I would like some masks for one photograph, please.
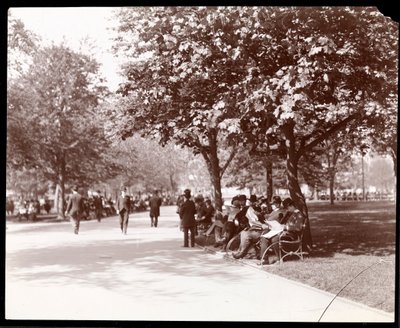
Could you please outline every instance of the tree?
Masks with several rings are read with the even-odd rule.
[[[185,168],[186,153],[183,150],[172,145],[160,146],[155,140],[147,140],[135,134],[133,137],[129,138],[122,142],[119,140],[115,140],[111,148],[116,165],[121,167],[123,172],[117,178],[120,182],[139,189],[139,191],[145,191],[149,192],[155,189],[169,191],[174,193],[177,192],[179,178]]]
[[[243,110],[251,117],[253,113],[263,112],[261,123],[267,121],[262,131],[277,138],[275,144],[286,153],[289,187],[291,196],[304,215],[308,216],[306,204],[298,183],[299,159],[339,131],[349,129],[351,123],[368,124],[372,117],[385,119],[389,101],[396,92],[393,81],[397,81],[397,40],[398,24],[381,15],[375,8],[322,7],[301,8],[256,9],[253,15],[254,19],[249,28],[243,31],[243,46],[240,52],[251,54],[253,69],[241,84],[242,92],[238,92],[238,102],[243,101]],[[305,237],[306,243],[311,245],[311,234],[308,226]],[[260,127],[260,120],[256,120],[252,126]]]
[[[98,64],[88,56],[76,53],[63,45],[37,49],[32,58],[32,63],[26,73],[12,81],[8,91],[7,134],[7,163],[16,168],[33,167],[39,168],[46,177],[60,186],[62,204],[64,204],[66,181],[70,184],[78,182],[84,187],[95,181],[106,178],[113,174],[114,167],[106,163],[105,150],[108,146],[101,123],[96,112],[96,107],[107,92],[101,81],[97,78],[98,70]],[[60,215],[65,215],[62,207]]]

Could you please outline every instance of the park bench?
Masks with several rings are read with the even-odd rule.
[[[296,219],[301,221],[299,222],[294,222],[288,221],[287,228],[278,234],[278,240],[268,246],[268,247],[260,257],[260,265],[263,266],[265,262],[266,257],[276,256],[274,249],[278,249],[278,254],[277,263],[282,264],[284,259],[287,257],[293,256],[297,257],[301,260],[303,260],[303,256],[305,253],[303,250],[303,239],[304,233],[306,226],[306,218],[300,214]],[[299,226],[301,230],[295,233],[291,233],[291,226],[295,225]]]

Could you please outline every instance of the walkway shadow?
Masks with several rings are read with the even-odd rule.
[[[129,283],[129,278],[124,274],[115,274],[117,269],[140,272],[141,276],[130,277],[137,283],[141,283],[154,291],[159,295],[163,295],[164,291],[158,287],[158,282],[150,280],[151,275],[160,273],[177,278],[206,276],[215,281],[228,282],[237,282],[244,278],[242,273],[222,264],[224,260],[211,255],[199,248],[181,248],[181,238],[172,237],[159,240],[147,241],[140,238],[129,236],[125,238],[100,242],[96,241],[82,243],[78,240],[67,245],[29,249],[21,249],[13,252],[7,256],[9,272],[13,280],[29,282],[33,281],[46,283],[52,286],[60,285],[65,286],[78,283],[86,287],[91,285],[113,290]],[[199,293],[199,289],[185,292]]]

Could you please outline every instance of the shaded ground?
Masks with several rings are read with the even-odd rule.
[[[396,217],[395,202],[382,201],[380,202],[339,202],[332,206],[326,202],[308,204],[313,242],[316,246],[312,256],[319,257],[333,256],[334,253],[345,253],[351,255],[366,255],[383,256],[395,254],[396,232]]]

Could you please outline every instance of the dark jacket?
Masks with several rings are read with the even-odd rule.
[[[121,212],[123,210],[125,210],[129,212],[130,208],[130,200],[129,196],[125,195],[124,197],[119,196],[117,203],[117,210]]]
[[[210,223],[212,222],[212,218],[214,217],[215,211],[214,207],[212,205],[208,207],[207,208],[206,204],[203,210],[202,217],[205,216],[204,221]]]
[[[84,205],[83,198],[80,194],[76,193],[75,195],[75,193],[70,196],[67,206],[66,211],[66,212],[74,218],[77,218],[83,213],[84,209]]]
[[[182,227],[192,227],[196,225],[195,216],[196,212],[196,208],[194,203],[191,199],[186,199],[184,203],[181,205],[180,210],[180,216],[182,219]]]
[[[151,197],[149,201],[150,211],[150,215],[153,216],[157,216],[157,218],[160,214],[160,208],[162,201],[163,200],[159,197],[155,195]]]

